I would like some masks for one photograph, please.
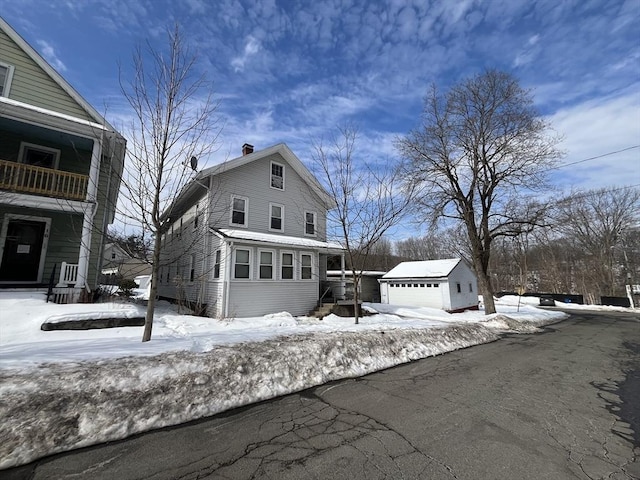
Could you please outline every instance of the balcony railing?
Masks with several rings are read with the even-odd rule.
[[[88,176],[69,172],[3,160],[0,160],[0,189],[24,193],[68,199],[69,200],[84,200],[87,192]]]

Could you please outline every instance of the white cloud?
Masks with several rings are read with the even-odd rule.
[[[640,185],[640,148],[629,148],[640,145],[640,97],[636,88],[625,92],[622,95],[587,101],[559,111],[550,118],[553,127],[565,137],[561,146],[567,154],[563,164],[569,164],[590,158],[605,155],[599,158],[559,169],[555,175],[558,182],[568,186],[579,186],[584,189],[590,189],[630,185]],[[608,156],[607,154],[625,150]]]
[[[43,40],[38,40],[37,43],[39,47],[39,51],[46,60],[52,66],[59,72],[63,72],[67,70],[67,68],[63,62],[59,59],[56,53],[54,48],[47,42]]]
[[[242,55],[236,57],[232,59],[231,64],[236,72],[242,72],[245,68],[246,63],[248,62],[250,58],[254,56],[259,52],[261,48],[261,44],[256,38],[251,35],[249,35],[246,40],[244,48]]]

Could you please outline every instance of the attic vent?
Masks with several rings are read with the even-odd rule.
[[[254,146],[247,143],[245,143],[242,147],[242,152],[243,156],[246,155],[250,154],[254,152]]]

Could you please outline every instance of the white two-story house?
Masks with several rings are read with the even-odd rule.
[[[305,314],[316,307],[321,296],[321,281],[326,279],[327,256],[343,254],[340,244],[328,242],[326,236],[327,211],[335,206],[334,201],[307,168],[284,143],[254,152],[252,146],[244,144],[242,156],[200,172],[183,190],[163,216],[166,226],[163,237],[158,295],[199,307],[210,316],[220,318],[255,316],[284,311],[297,315]]]

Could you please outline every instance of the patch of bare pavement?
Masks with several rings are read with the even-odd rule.
[[[507,335],[498,341],[421,360],[356,379],[338,381],[178,427],[156,431],[120,441],[45,458],[25,466],[0,472],[0,478],[65,479],[79,478],[108,479],[356,479],[640,479],[639,411],[640,407],[640,317],[634,313],[579,312],[563,322],[545,328],[542,334]]]

